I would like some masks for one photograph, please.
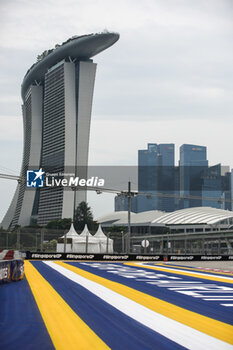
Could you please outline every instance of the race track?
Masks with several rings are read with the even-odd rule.
[[[175,349],[214,350],[233,349],[233,275],[228,273],[202,270],[194,267],[180,266],[175,266],[171,264],[130,262],[125,263],[103,262],[25,261],[25,279],[19,282],[2,285],[0,289],[0,348],[6,350],[36,350],[59,349],[65,350],[80,349],[109,349],[128,350]]]

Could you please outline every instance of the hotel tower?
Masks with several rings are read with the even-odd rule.
[[[15,227],[15,225],[26,226],[34,222],[43,226],[53,219],[72,218],[77,205],[86,198],[86,191],[76,191],[68,190],[63,187],[51,188],[47,187],[26,189],[26,173],[28,169],[48,171],[48,169],[56,173],[76,172],[77,167],[81,166],[85,169],[88,163],[88,156],[90,125],[93,94],[96,70],[96,65],[91,58],[114,44],[120,38],[117,33],[104,32],[104,33],[76,36],[69,39],[61,45],[56,45],[55,48],[44,52],[38,56],[38,61],[26,72],[21,88],[23,104],[24,147],[21,174],[21,181],[18,185],[10,206],[2,222],[2,227],[6,229]]]

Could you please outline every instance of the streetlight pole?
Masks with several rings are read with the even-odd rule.
[[[111,233],[107,232],[107,244],[106,251],[107,255],[109,251],[109,234]]]
[[[15,249],[20,250],[20,228],[17,228],[17,241],[16,246],[17,248]]]
[[[66,253],[66,249],[67,239],[67,232],[65,232],[64,235],[64,253]],[[66,229],[66,231],[67,231],[67,230]]]
[[[8,249],[8,230],[6,233],[6,249]]]
[[[121,248],[123,254],[124,252],[124,231],[121,231],[122,237],[122,250]]]
[[[130,252],[130,248],[131,232],[131,183],[129,180],[128,185],[128,190],[127,194],[128,200],[128,226],[127,243],[127,251],[128,255]]]
[[[44,228],[42,228],[41,231],[41,252],[43,252],[43,248],[44,236]]]
[[[86,246],[85,253],[88,254],[88,238],[89,238],[87,233],[86,235]]]

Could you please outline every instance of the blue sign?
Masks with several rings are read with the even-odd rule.
[[[27,173],[27,177],[26,186],[30,188],[34,188],[43,187],[44,185],[44,174],[45,172],[41,169],[39,170],[28,170]]]

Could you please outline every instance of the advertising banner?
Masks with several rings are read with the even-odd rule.
[[[38,252],[34,252],[26,251],[26,259],[33,260],[75,260],[110,261],[212,261],[217,260],[215,261],[226,260],[233,260],[233,255],[163,255],[125,254],[90,254],[68,253],[52,253]]]

